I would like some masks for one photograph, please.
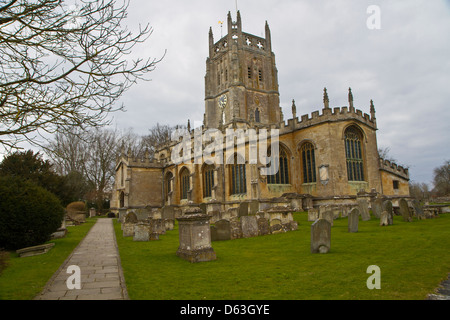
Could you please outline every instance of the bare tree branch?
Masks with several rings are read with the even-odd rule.
[[[49,133],[70,131],[72,127],[86,128],[103,126],[109,123],[108,116],[111,112],[123,110],[123,106],[114,106],[121,95],[139,80],[149,80],[145,77],[163,59],[141,58],[133,60],[127,59],[135,46],[146,41],[153,31],[149,25],[140,28],[135,35],[123,26],[127,13],[129,2],[94,0],[77,0],[77,11],[64,0],[0,0],[0,93],[0,144],[14,148],[19,141],[30,140],[37,130]]]

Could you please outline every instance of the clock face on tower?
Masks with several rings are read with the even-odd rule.
[[[226,107],[227,101],[227,95],[225,94],[223,94],[219,99],[218,101],[219,107],[223,109],[224,108]]]

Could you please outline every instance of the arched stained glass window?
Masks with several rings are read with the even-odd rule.
[[[180,191],[181,199],[188,199],[188,192],[190,189],[190,173],[188,169],[184,168],[180,174],[181,189]]]
[[[362,135],[360,130],[354,126],[352,126],[346,129],[344,138],[345,142],[345,147],[347,167],[348,181],[364,181],[364,166],[362,148]]]
[[[208,165],[204,167],[203,172],[203,195],[206,199],[206,197],[211,197],[212,195],[212,189],[214,185],[214,166],[212,165]]]
[[[245,194],[247,190],[246,189],[246,175],[245,164],[239,164],[237,155],[235,155],[233,164],[230,164],[231,190],[231,194]]]
[[[312,183],[316,182],[316,176],[315,153],[315,149],[313,144],[308,142],[302,145],[301,150],[301,158],[303,178],[303,183]]]
[[[289,165],[287,153],[282,149],[280,149],[279,154],[279,159],[278,172],[277,172],[272,175],[268,175],[267,178],[267,183],[270,184],[289,184]],[[272,164],[270,163],[266,166],[271,166]]]

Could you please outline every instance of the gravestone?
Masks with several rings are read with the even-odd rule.
[[[134,229],[135,223],[126,223],[126,222],[122,224],[123,237],[130,237],[134,236]]]
[[[259,210],[259,201],[255,200],[252,200],[249,207],[250,211],[249,213],[252,215],[257,214],[257,213]]]
[[[252,215],[250,216],[241,216],[240,221],[241,219],[242,237],[245,238],[254,237],[258,235],[258,225],[256,216]]]
[[[192,263],[216,260],[216,255],[211,245],[211,240],[209,216],[202,214],[193,214],[191,215],[187,215],[177,218],[179,226],[179,247],[176,253],[177,256]]]
[[[319,218],[321,218],[326,220],[331,224],[329,225],[333,226],[334,216],[334,215],[333,211],[326,211],[322,213],[321,213]]]
[[[276,219],[272,219],[274,220],[270,220],[269,227],[270,233],[274,234],[283,232],[281,221],[282,220]]]
[[[239,210],[238,215],[239,217],[248,216],[248,202],[241,202],[239,206]]]
[[[151,225],[147,223],[145,223],[139,222],[141,223],[137,223],[134,227],[134,230],[133,241],[149,241],[150,237],[151,229]]]
[[[257,220],[258,226],[258,235],[265,235],[270,234],[269,220],[266,218],[260,218]]]
[[[388,226],[389,224],[389,213],[387,211],[383,211],[380,216],[380,226]]]
[[[317,221],[315,220],[319,219],[319,210],[314,208],[310,208],[309,210],[308,208],[308,221]]]
[[[388,215],[387,220],[388,218],[388,225],[392,225],[393,223],[393,209],[392,202],[389,200],[387,200],[383,202],[383,211],[386,211]]]
[[[411,222],[412,220],[410,209],[406,200],[404,199],[402,199],[399,201],[400,213],[402,216],[404,221],[407,222]]]
[[[151,219],[152,228],[152,232],[158,234],[164,234],[166,233],[165,224],[164,220],[162,219]]]
[[[359,198],[361,199],[357,199],[358,207],[359,211],[361,215],[362,221],[367,221],[371,219],[367,200],[364,198]]]
[[[123,208],[119,208],[121,209],[118,209],[118,213],[119,213],[118,219],[120,223],[123,223],[125,218],[127,209]]]
[[[231,235],[231,239],[237,239],[242,238],[242,234],[241,221],[240,221],[236,219],[232,219],[234,220],[230,220]]]
[[[418,200],[414,199],[412,203],[413,204],[413,208],[415,212],[416,217],[420,220],[424,220],[426,218],[424,212],[423,208]]]
[[[382,199],[380,199],[378,198],[373,201],[371,205],[372,207],[372,212],[375,217],[379,219],[383,210],[382,209]]]
[[[90,208],[89,214],[91,218],[96,216],[96,209],[94,208]]]
[[[350,233],[354,233],[358,232],[359,216],[359,211],[357,208],[353,208],[348,215],[348,232]]]
[[[127,223],[132,223],[134,224],[138,222],[138,219],[136,215],[133,211],[131,211],[126,214],[124,222]]]
[[[311,253],[328,253],[330,249],[331,243],[331,226],[330,222],[324,219],[317,219],[311,226]]]
[[[43,244],[35,246],[23,248],[16,250],[16,252],[19,256],[20,257],[26,257],[44,254],[48,252],[50,250],[55,246],[55,243],[49,243],[47,244]]]
[[[230,240],[231,238],[231,228],[230,221],[226,220],[220,220],[215,223],[215,229],[216,234],[215,236],[215,240],[218,241]]]
[[[172,206],[164,206],[162,209],[162,218],[165,219],[169,219],[173,220],[175,218],[175,214],[174,207]]]

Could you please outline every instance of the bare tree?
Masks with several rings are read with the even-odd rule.
[[[130,62],[126,57],[136,45],[143,42],[151,35],[152,29],[148,26],[140,27],[136,35],[123,26],[127,15],[128,1],[119,4],[115,1],[91,0],[75,0],[69,3],[68,0],[0,0],[0,146],[17,149],[17,144],[22,141],[34,142],[34,137],[41,132],[53,133],[68,130],[73,127],[85,128],[103,126],[109,122],[107,117],[110,112],[122,110],[124,106],[114,106],[118,99],[129,87],[139,79],[146,80],[145,75],[154,69],[157,63],[162,60],[139,58]]]
[[[433,192],[438,196],[446,196],[450,195],[450,160],[446,160],[443,165],[434,169],[434,187]]]
[[[154,158],[153,157],[155,152],[158,147],[166,143],[171,141],[171,134],[176,127],[183,127],[181,126],[177,126],[173,127],[169,125],[162,125],[158,123],[149,129],[150,133],[142,138],[143,142],[142,143],[146,150],[148,150],[150,157]]]

